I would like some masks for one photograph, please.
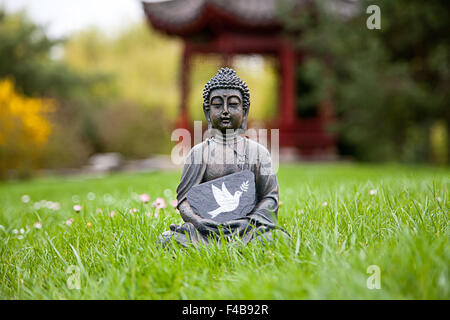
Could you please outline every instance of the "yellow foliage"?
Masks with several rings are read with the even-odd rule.
[[[9,169],[24,162],[31,163],[36,159],[23,159],[27,157],[34,158],[47,141],[51,131],[51,126],[45,115],[54,109],[54,105],[50,100],[44,99],[27,97],[15,90],[14,80],[9,79],[0,79],[0,163],[0,171]]]
[[[50,101],[37,98],[28,98],[16,92],[14,88],[14,83],[11,79],[0,80],[0,145],[5,145],[9,139],[14,137],[15,142],[25,146],[26,145],[42,146],[47,140],[51,130],[50,124],[44,116],[44,114],[49,112],[54,108]]]

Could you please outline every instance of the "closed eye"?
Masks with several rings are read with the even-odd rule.
[[[219,107],[223,105],[223,101],[222,98],[218,97],[215,97],[211,99],[211,105],[214,106]]]
[[[228,100],[228,104],[230,107],[234,107],[234,108],[238,107],[241,101],[240,101],[239,97],[235,96],[230,96]]]

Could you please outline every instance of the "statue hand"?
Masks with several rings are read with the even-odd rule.
[[[249,220],[245,219],[239,219],[237,220],[232,220],[221,224],[221,226],[224,230],[226,234],[229,233],[236,233],[240,235],[241,235],[245,232],[247,228],[251,228],[251,225],[249,224]]]
[[[191,220],[192,223],[197,230],[201,233],[205,234],[214,233],[218,233],[218,228],[219,224],[213,220],[209,219],[203,218],[197,215],[194,215]]]
[[[192,223],[197,230],[202,233],[212,233],[210,232],[218,233],[218,223],[210,219],[203,218],[195,212],[191,207],[187,201],[183,201],[179,206],[180,213],[184,221]]]
[[[216,228],[220,225],[219,223],[211,219],[203,218],[201,218],[201,223],[204,225],[209,227]]]

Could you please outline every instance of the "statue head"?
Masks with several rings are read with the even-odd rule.
[[[208,124],[209,129],[213,128],[225,133],[230,129],[235,130],[239,129],[246,130],[248,113],[250,105],[250,97],[248,88],[245,82],[237,76],[234,70],[226,67],[220,69],[217,74],[206,83],[203,93],[203,108]]]

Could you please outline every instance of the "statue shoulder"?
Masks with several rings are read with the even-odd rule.
[[[189,152],[185,163],[196,164],[201,164],[202,162],[202,158],[203,152],[207,150],[208,143],[208,139],[205,140],[193,146]]]
[[[248,143],[249,151],[258,152],[259,154],[263,154],[265,156],[270,156],[270,153],[266,146],[263,145],[254,140],[247,138]]]
[[[250,139],[247,139],[250,163],[258,163],[262,162],[264,163],[268,161],[270,162],[271,156],[269,150],[263,145],[254,140]]]

